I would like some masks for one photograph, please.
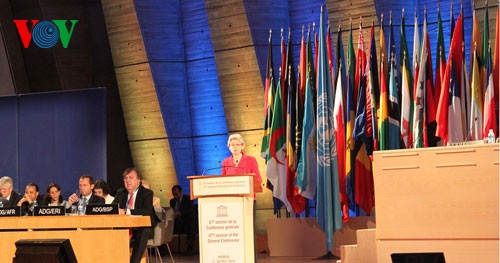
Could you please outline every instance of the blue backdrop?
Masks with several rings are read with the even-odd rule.
[[[0,121],[3,125],[0,138],[0,176],[9,176],[13,178],[15,190],[23,194],[25,185],[32,182],[37,183],[40,188],[40,194],[44,194],[48,184],[54,182],[60,185],[65,198],[78,188],[78,178],[85,173],[91,173],[95,179],[106,179],[106,90],[102,88],[84,90],[33,94],[5,97],[0,98]]]

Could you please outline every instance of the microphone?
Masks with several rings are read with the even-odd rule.
[[[223,168],[223,166],[219,166],[215,167],[209,168],[204,169],[201,175],[202,177],[205,173],[205,172],[209,171]]]
[[[243,170],[243,174],[246,174],[246,172],[244,168],[243,167],[231,166],[217,166],[219,167],[214,167],[205,169],[202,173],[201,176],[204,176],[205,174],[205,172],[218,169],[229,168],[234,168]]]

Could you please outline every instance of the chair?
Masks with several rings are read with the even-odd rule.
[[[147,247],[147,254],[148,262],[151,262],[151,256],[153,252],[150,250],[154,250],[155,263],[159,259],[160,262],[163,262],[159,249],[159,246],[166,244],[172,261],[173,263],[174,261],[171,251],[168,244],[171,240],[173,235],[174,215],[173,209],[169,208],[166,209],[162,208],[155,208],[155,212],[160,221],[154,229],[154,233],[153,238],[148,240]]]

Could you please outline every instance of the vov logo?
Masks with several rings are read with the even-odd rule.
[[[24,48],[28,48],[32,39],[35,45],[41,48],[52,48],[60,39],[63,48],[67,48],[73,33],[76,24],[79,20],[69,20],[71,22],[71,26],[69,30],[66,25],[68,20],[54,20],[48,21],[31,20],[31,30],[28,29],[28,20],[12,20],[16,26],[18,32],[24,47]]]

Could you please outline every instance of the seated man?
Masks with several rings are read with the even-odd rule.
[[[153,230],[159,220],[156,216],[153,206],[153,192],[150,190],[145,188],[141,185],[142,175],[136,168],[129,168],[124,171],[122,176],[124,181],[125,188],[119,189],[116,194],[113,203],[118,203],[120,208],[119,211],[120,214],[136,215],[150,216],[151,220],[151,227],[140,227],[133,229],[131,242],[132,252],[130,263],[139,263],[144,252],[145,251],[148,240],[153,237]]]
[[[172,195],[175,197],[170,200],[170,205],[174,210],[175,219],[174,224],[174,233],[187,233],[187,250],[185,254],[189,255],[193,253],[193,249],[196,230],[196,226],[195,209],[193,201],[191,200],[189,196],[183,195],[182,189],[180,185],[174,185],[172,188]]]
[[[83,197],[85,202],[85,205],[90,204],[105,204],[105,200],[101,197],[94,194],[93,195],[94,181],[93,177],[89,174],[85,174],[80,177],[79,182],[79,190],[80,194],[74,193],[68,198],[68,201],[66,207],[67,208],[71,207],[73,205],[77,205],[78,201]]]
[[[39,206],[43,203],[41,196],[39,196],[39,188],[37,184],[33,183],[29,183],[25,188],[25,193],[23,197],[17,202],[17,206],[21,207],[21,215],[33,215],[34,211],[34,207]]]
[[[20,199],[21,199],[21,197],[17,192],[13,191],[13,181],[10,177],[6,176],[5,176],[1,178],[0,179],[0,193],[3,207],[15,207]]]
[[[114,197],[109,194],[110,190],[110,189],[105,180],[100,179],[95,182],[95,183],[93,191],[98,196],[104,197],[106,205],[107,204],[111,204],[113,202],[114,198]]]

